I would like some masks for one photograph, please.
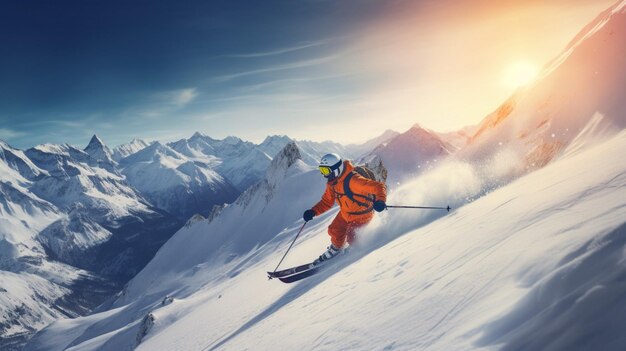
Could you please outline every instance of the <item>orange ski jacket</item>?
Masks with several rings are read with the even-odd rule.
[[[349,188],[354,195],[354,200],[352,200],[345,194],[344,187],[345,178],[355,169],[347,159],[344,163],[344,170],[339,177],[327,183],[326,189],[321,199],[312,209],[317,216],[329,210],[334,204],[336,200],[340,207],[340,213],[345,220],[349,222],[354,221],[360,221],[365,217],[369,217],[373,216],[373,202],[379,200],[386,201],[386,185],[383,183],[368,179],[354,172],[349,181]]]

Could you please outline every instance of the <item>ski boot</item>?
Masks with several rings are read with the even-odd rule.
[[[312,264],[317,265],[334,257],[342,253],[342,249],[338,248],[336,248],[332,243],[327,249],[327,251],[325,252],[316,259]]]

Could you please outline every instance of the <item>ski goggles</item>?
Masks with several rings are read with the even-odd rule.
[[[324,176],[327,176],[331,174],[332,172],[332,171],[331,167],[327,166],[319,166],[320,173]]]

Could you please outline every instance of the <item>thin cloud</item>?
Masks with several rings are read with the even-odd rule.
[[[294,46],[280,49],[261,52],[241,54],[228,54],[222,55],[219,57],[238,58],[253,58],[270,56],[279,55],[318,46],[324,45],[332,39],[326,39],[324,40],[315,41],[311,42],[307,42]]]
[[[124,111],[121,115],[128,116],[139,116],[151,119],[158,118],[165,114],[184,107],[196,99],[199,94],[198,90],[195,88],[188,88],[184,89],[172,90],[157,93],[152,95],[147,103],[129,108]]]
[[[317,58],[313,59],[305,60],[294,62],[263,68],[247,71],[226,75],[221,76],[213,78],[213,80],[219,82],[223,82],[247,76],[271,72],[294,69],[314,66],[319,65],[333,61],[344,55],[340,53]]]
[[[165,101],[166,103],[179,106],[183,106],[189,103],[195,99],[198,95],[197,88],[186,88],[188,89],[183,89],[161,93],[159,97]]]
[[[61,120],[40,120],[38,121],[20,123],[19,126],[29,128],[36,127],[40,127],[46,125],[52,125],[70,128],[77,128],[85,125],[81,121]]]
[[[257,84],[243,86],[239,89],[242,91],[248,92],[262,89],[273,86],[279,86],[288,85],[291,83],[302,83],[333,79],[344,78],[352,74],[346,73],[341,73],[343,74],[338,74],[322,76],[313,76],[309,77],[293,78],[279,79],[262,82]]]
[[[22,137],[26,135],[27,135],[27,133],[6,128],[0,128],[0,139],[6,140],[7,139],[12,139]]]

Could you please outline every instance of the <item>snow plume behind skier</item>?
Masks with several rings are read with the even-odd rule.
[[[334,257],[342,251],[346,243],[350,245],[356,241],[355,231],[370,222],[374,215],[374,211],[381,212],[386,208],[386,188],[385,184],[369,178],[374,177],[365,177],[371,172],[364,168],[357,169],[347,160],[343,161],[337,154],[330,153],[322,157],[319,166],[320,173],[327,179],[326,189],[320,201],[310,209],[306,210],[303,215],[303,219],[307,222],[329,210],[337,203],[341,209],[328,228],[328,233],[331,239],[331,244],[328,248],[315,262],[318,263]]]

